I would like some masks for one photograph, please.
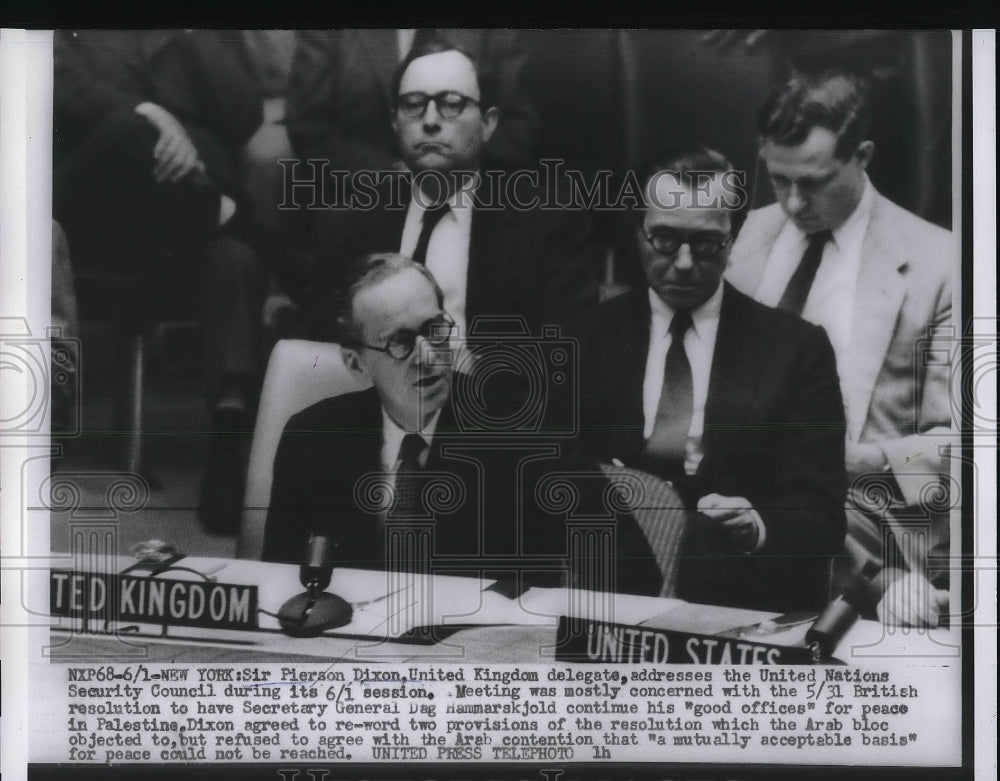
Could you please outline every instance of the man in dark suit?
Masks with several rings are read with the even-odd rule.
[[[299,31],[287,95],[287,124],[293,148],[301,160],[319,159],[329,162],[331,169],[352,171],[400,168],[406,166],[387,118],[394,113],[396,100],[393,77],[400,62],[423,41],[435,36],[469,52],[481,61],[489,63],[498,76],[498,104],[505,118],[504,123],[489,145],[490,160],[508,167],[519,167],[536,161],[534,153],[539,121],[521,83],[527,55],[518,31],[457,29],[446,30],[349,29]]]
[[[571,551],[567,529],[558,512],[537,499],[535,487],[547,474],[558,471],[557,448],[542,439],[520,440],[464,429],[455,405],[471,401],[454,399],[451,338],[453,322],[443,308],[443,294],[426,268],[394,253],[367,255],[348,269],[330,336],[342,344],[346,367],[372,383],[372,389],[324,400],[293,417],[287,425],[277,453],[263,559],[298,563],[306,553],[309,536],[318,533],[331,539],[334,564],[371,568],[419,566],[421,562],[387,561],[387,528],[398,520],[432,526],[429,551],[435,570],[519,572],[525,582],[555,585]],[[658,575],[649,548],[628,518],[618,523],[616,544],[631,560],[630,567],[619,567],[617,586],[622,590],[654,593]],[[594,566],[574,569],[589,573]]]
[[[843,412],[833,352],[823,330],[794,316],[759,305],[721,281],[733,232],[732,214],[742,195],[727,159],[705,149],[669,155],[651,168],[645,180],[647,206],[637,215],[636,236],[648,286],[602,304],[583,352],[583,429],[589,452],[603,462],[618,461],[672,481],[689,512],[676,595],[691,601],[781,611],[822,606],[827,597],[829,561],[844,539]]]
[[[119,302],[119,308],[134,309],[137,319],[166,290],[207,288],[206,331],[209,394],[214,402],[249,407],[256,371],[253,316],[259,304],[259,263],[240,230],[247,222],[237,212],[244,198],[236,154],[262,122],[257,88],[242,60],[242,50],[225,37],[208,31],[80,31],[57,32],[54,45],[54,211],[67,233],[76,268],[135,276],[141,300]]]
[[[259,380],[257,335],[264,280],[259,232],[252,218],[239,164],[239,151],[262,123],[260,93],[238,38],[210,30],[83,30],[56,32],[54,42],[53,144],[54,168],[53,212],[66,231],[75,270],[126,279],[126,292],[104,308],[128,330],[148,329],[166,300],[189,306],[191,301],[202,301],[205,344],[205,371],[212,440],[199,498],[199,518],[213,531],[232,531],[238,523],[243,490],[245,452]]]
[[[906,211],[878,193],[865,172],[876,150],[870,138],[871,105],[865,81],[837,72],[811,77],[800,76],[774,90],[760,112],[760,151],[779,202],[751,213],[734,249],[730,283],[763,303],[787,309],[826,329],[836,352],[847,417],[846,468],[851,482],[846,555],[838,558],[841,580],[869,560],[884,565],[883,586],[894,586],[882,611],[892,623],[935,626],[947,606],[950,507],[948,446],[951,442],[950,355],[952,351],[952,277],[959,248],[951,233]]]
[[[316,212],[311,246],[314,265],[299,272],[307,321],[323,320],[322,303],[313,302],[307,292],[325,289],[317,280],[336,274],[357,257],[372,252],[397,251],[427,265],[444,291],[446,308],[456,320],[460,334],[474,327],[476,317],[523,317],[533,334],[543,325],[558,324],[597,303],[597,280],[600,261],[587,217],[576,209],[539,209],[542,195],[533,191],[527,179],[495,181],[483,175],[487,145],[509,119],[500,113],[495,77],[488,67],[444,40],[432,39],[417,44],[396,71],[392,88],[394,107],[391,123],[402,156],[413,177],[392,177],[348,190],[347,204]]]

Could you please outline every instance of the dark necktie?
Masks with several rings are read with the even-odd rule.
[[[646,455],[656,459],[670,461],[672,468],[682,470],[686,454],[687,439],[693,413],[693,384],[691,367],[684,346],[684,336],[693,323],[690,311],[676,311],[670,325],[671,343],[666,355],[663,386],[653,431],[646,445]]]
[[[833,237],[829,229],[808,235],[809,243],[778,304],[778,308],[788,311],[801,316],[817,271],[822,259],[826,243]]]
[[[432,232],[443,216],[448,212],[449,205],[445,202],[428,208],[424,211],[421,230],[412,258],[414,262],[425,265],[427,251]]]
[[[398,467],[395,480],[395,499],[391,514],[393,519],[412,519],[423,515],[420,474],[421,470],[420,457],[426,448],[426,441],[418,434],[410,433],[405,436],[401,444]]]

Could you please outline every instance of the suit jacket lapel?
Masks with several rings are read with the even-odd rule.
[[[902,275],[906,268],[908,260],[893,236],[892,227],[886,224],[882,197],[876,194],[869,225],[862,248],[862,255],[852,318],[851,359],[848,367],[840,367],[841,371],[850,373],[848,408],[849,413],[848,432],[850,438],[856,441],[864,426],[875,385],[893,335],[897,318],[905,293],[905,284]]]
[[[370,234],[367,238],[367,246],[383,248],[387,251],[398,252],[400,246],[412,197],[412,183],[409,179],[399,183],[400,190],[395,194],[388,184],[380,189],[378,197],[386,204],[393,203],[393,195],[399,202],[402,208],[382,208],[363,211],[354,219],[364,219],[364,215],[370,214],[369,226]]]
[[[435,534],[434,553],[473,555],[480,550],[480,537],[481,523],[485,521],[487,510],[483,505],[484,487],[481,481],[486,475],[466,459],[486,456],[486,451],[476,451],[473,446],[483,441],[474,434],[466,435],[456,419],[453,403],[450,399],[442,409],[430,447],[425,473],[437,473],[433,479],[447,484],[455,479],[459,484],[444,493],[461,499],[446,509],[439,508],[434,512]]]
[[[727,436],[732,436],[733,427],[745,420],[747,405],[756,394],[756,385],[762,375],[761,367],[767,365],[766,346],[757,335],[759,325],[755,317],[748,316],[744,302],[727,283],[724,289],[706,403],[703,439],[704,458],[699,467],[699,474],[704,474],[728,448],[725,442]]]
[[[466,314],[470,324],[477,315],[494,315],[502,313],[501,304],[515,249],[511,243],[518,232],[510,229],[511,215],[508,209],[480,209],[477,201],[472,215],[466,293]]]
[[[351,449],[343,448],[347,454],[353,452],[353,457],[362,456],[363,460],[357,473],[363,475],[375,472],[382,473],[382,451],[384,440],[382,409],[381,401],[375,388],[371,387],[365,391],[360,404],[349,424],[355,428],[354,433],[358,444]]]
[[[738,254],[738,258],[734,258],[734,262],[727,271],[726,278],[737,288],[754,297],[763,277],[771,250],[780,232],[788,220],[779,206],[768,209],[764,209],[744,230],[734,249],[734,255]]]
[[[459,435],[461,430],[455,418],[453,405],[450,399],[442,408],[431,443],[426,468],[430,469],[439,468],[442,461],[441,444]],[[456,391],[453,383],[452,394]]]
[[[614,383],[621,391],[617,396],[618,410],[601,410],[600,414],[610,416],[613,420],[605,420],[606,424],[616,424],[611,440],[615,451],[607,455],[625,459],[627,463],[644,449],[643,429],[644,425],[643,392],[647,359],[649,350],[650,308],[647,288],[643,286],[627,294],[628,306],[623,310],[624,316],[623,321],[617,329],[612,328],[607,337],[613,341],[609,349],[617,351],[621,360],[619,377],[600,378],[604,381]]]

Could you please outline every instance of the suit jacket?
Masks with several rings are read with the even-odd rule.
[[[496,440],[460,431],[451,403],[442,408],[422,477],[439,485],[433,514],[435,566],[490,570],[491,565],[520,568],[529,583],[554,586],[570,557],[564,512],[537,500],[537,488],[545,476],[564,474],[551,443],[524,440],[523,446],[497,445]],[[384,508],[378,508],[382,439],[382,407],[374,388],[327,399],[294,416],[285,428],[276,457],[271,502],[267,520],[263,559],[298,564],[304,557],[310,532],[323,532],[333,539],[335,564],[371,568],[385,567]],[[616,543],[630,559],[630,567],[619,567],[617,589],[636,593],[657,594],[660,573],[650,550],[630,515],[616,523]],[[603,500],[603,483],[582,484],[579,512],[584,518],[594,518],[594,502]],[[593,565],[576,568],[585,575],[598,568]],[[576,585],[589,587],[586,577]]]
[[[690,510],[699,498],[710,493],[748,498],[766,526],[766,542],[761,550],[750,555],[730,549],[693,518],[683,544],[677,595],[690,601],[784,611],[800,607],[819,607],[827,598],[829,558],[842,546],[845,528],[844,417],[834,355],[824,331],[789,314],[765,307],[725,285],[706,405],[703,439],[704,456],[694,477],[672,477]],[[655,473],[661,466],[644,458],[642,387],[649,341],[650,306],[646,289],[637,289],[602,304],[583,352],[583,432],[589,455],[603,462],[616,458]]]
[[[847,434],[849,441],[879,443],[885,452],[901,495],[886,520],[908,516],[917,521],[931,519],[931,548],[948,555],[948,515],[934,510],[933,488],[948,479],[947,448],[951,444],[952,406],[949,390],[950,363],[956,338],[951,321],[952,296],[951,279],[957,263],[957,247],[950,232],[917,217],[876,193],[863,246],[853,314],[850,360],[839,370],[854,379],[849,386],[860,389],[850,401]],[[787,219],[778,203],[750,213],[732,252],[728,281],[743,292],[754,295],[760,283],[770,252]]]
[[[234,155],[262,123],[261,95],[240,39],[211,31],[161,31],[81,30],[56,32],[54,43],[54,123],[53,146],[57,167],[81,147],[100,124],[117,113],[130,113],[138,104],[148,101],[162,106],[183,124],[211,176],[236,189],[239,178]]]
[[[476,317],[523,317],[532,333],[538,334],[542,325],[571,323],[576,316],[597,305],[600,257],[590,222],[586,214],[572,210],[520,209],[500,201],[485,204],[477,198],[472,216],[466,294],[466,318],[471,330]],[[310,243],[313,249],[299,277],[308,322],[320,318],[314,337],[325,338],[322,329],[328,316],[322,308],[330,285],[335,285],[338,274],[349,263],[367,253],[399,250],[410,197],[409,190],[392,192],[394,182],[378,190],[375,209],[332,209],[316,213],[315,233]],[[524,193],[522,203],[530,203],[531,193]]]
[[[396,31],[392,29],[300,31],[287,96],[287,125],[294,150],[300,158],[329,160],[331,170],[388,170],[399,157],[396,140],[389,122],[395,102],[391,82],[399,60]],[[496,72],[499,94],[496,101],[501,112],[500,126],[488,146],[493,160],[514,168],[538,161],[535,152],[539,121],[520,81],[527,56],[518,32],[506,30],[437,30],[442,37],[480,59],[491,63]]]

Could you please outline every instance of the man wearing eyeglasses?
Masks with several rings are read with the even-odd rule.
[[[513,169],[534,159],[539,126],[538,116],[523,87],[523,74],[529,59],[521,31],[496,29],[338,29],[334,30],[301,30],[296,33],[296,46],[287,93],[287,126],[293,147],[300,160],[319,159],[329,161],[332,170],[392,169],[403,165],[393,132],[385,119],[394,109],[393,75],[398,64],[425,41],[434,38],[447,41],[475,55],[479,60],[491,62],[499,76],[497,104],[504,114],[504,128],[489,141],[489,157]]]
[[[550,447],[529,442],[522,451],[509,436],[497,447],[490,435],[464,429],[455,411],[451,338],[454,321],[444,309],[442,291],[426,268],[394,253],[368,255],[349,267],[343,288],[328,303],[329,337],[341,343],[346,366],[373,387],[322,401],[293,417],[285,428],[275,461],[272,495],[265,533],[264,560],[298,563],[303,559],[311,533],[331,539],[333,564],[376,569],[386,565],[386,523],[389,518],[426,517],[433,522],[435,569],[490,569],[521,572],[523,584],[557,585],[567,553],[566,531],[557,515],[543,510],[534,500],[534,491],[520,489],[521,481],[532,487],[549,471],[560,469]],[[617,549],[629,552],[630,567],[618,570],[619,589],[649,594],[656,580],[655,565],[637,528],[627,519],[618,525]],[[395,498],[391,506],[379,505],[363,487],[372,476],[393,484]],[[429,514],[420,499],[425,480],[439,480],[441,499]],[[532,463],[519,463],[527,452]]]
[[[382,473],[394,480],[403,460],[409,469],[425,466],[451,390],[452,368],[449,338],[454,322],[442,308],[443,296],[428,270],[394,254],[370,255],[352,267],[342,295],[334,297],[328,310],[334,338],[342,344],[345,365],[373,387],[325,400],[294,416],[287,425],[275,460],[274,480],[263,554],[265,560],[299,562],[311,533],[330,533],[339,562],[373,569],[382,566],[384,517],[359,505],[354,491],[358,480],[366,473]]]
[[[647,286],[602,304],[583,353],[585,443],[593,457],[646,471],[671,482],[689,511],[678,572],[677,596],[691,601],[779,611],[818,607],[826,601],[829,560],[844,538],[843,410],[832,349],[822,329],[756,303],[723,282],[734,230],[734,215],[744,196],[729,162],[716,151],[696,149],[667,154],[650,168],[644,180],[646,206],[637,213],[636,238]]]
[[[382,176],[374,187],[352,190],[354,208],[334,208],[318,213],[314,239],[317,267],[308,277],[312,291],[324,288],[315,280],[338,273],[351,260],[369,252],[396,251],[427,266],[443,290],[446,308],[456,321],[458,333],[467,334],[477,318],[522,318],[532,333],[538,333],[543,325],[566,324],[578,313],[596,304],[600,260],[588,218],[579,209],[540,209],[542,200],[527,177],[497,180],[496,188],[485,180],[487,144],[507,121],[498,108],[497,79],[488,66],[442,39],[431,38],[416,44],[397,70],[392,85],[394,104],[389,120],[409,176]],[[323,307],[314,301],[305,305],[315,316]]]

